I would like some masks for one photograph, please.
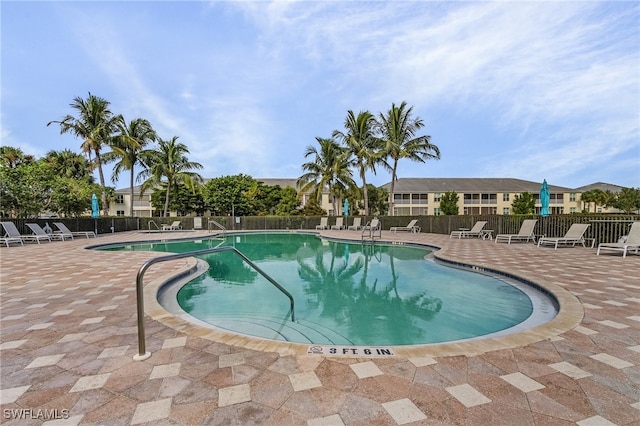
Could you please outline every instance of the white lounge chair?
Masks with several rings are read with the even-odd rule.
[[[336,220],[336,224],[331,226],[331,229],[341,230],[345,228],[343,222],[344,224],[344,218],[342,217],[337,217]]]
[[[60,222],[53,222],[53,226],[59,229],[53,233],[56,234],[62,234],[67,236],[71,234],[71,237],[76,237],[82,235],[88,238],[96,238],[96,233],[92,231],[71,231],[64,223]]]
[[[465,237],[482,237],[482,231],[487,222],[485,221],[477,221],[474,225],[470,230],[466,229],[462,229],[457,231],[452,231],[449,238],[451,238],[457,235],[458,239]]]
[[[94,231],[70,231],[64,223],[60,222],[53,222],[54,226],[59,230],[53,233],[60,233],[66,236],[71,236],[72,238],[75,236],[84,236],[87,238],[92,238],[90,237],[96,238],[96,235]]]
[[[575,246],[576,244],[580,244],[585,248],[585,240],[584,235],[586,231],[590,224],[574,223],[569,229],[563,237],[541,237],[538,241],[538,248],[541,245],[554,245],[554,248],[557,249],[559,244]]]
[[[530,240],[535,241],[534,229],[538,219],[527,219],[523,221],[523,222],[518,233],[516,234],[497,234],[495,242],[501,241],[505,241],[509,244],[513,241],[522,241],[529,242]]]
[[[623,242],[611,243],[599,243],[596,254],[599,255],[601,250],[607,250],[622,251],[623,258],[626,257],[627,252],[635,249],[636,255],[640,249],[640,221],[636,221],[632,223],[632,224],[628,234]]]
[[[64,241],[65,238],[63,234],[49,234],[41,227],[36,223],[25,223],[26,226],[32,231],[33,235],[26,236],[35,239],[39,244],[41,239],[44,240],[46,239],[50,242],[54,240],[59,240]]]
[[[353,230],[357,231],[361,229],[362,228],[361,223],[361,218],[359,217],[355,217],[353,220],[353,224],[347,227],[347,230]]]
[[[316,225],[315,229],[318,230],[324,230],[329,229],[328,222],[328,217],[322,217],[319,225]]]
[[[0,237],[0,243],[5,244],[8,248],[11,243],[19,243],[22,245],[24,245],[22,237],[19,232],[15,226],[12,222],[1,222],[2,226],[4,230],[4,233],[2,237]]]
[[[178,221],[173,221],[172,224],[163,224],[162,226],[162,230],[178,230],[182,229],[181,222],[180,220],[176,220]]]
[[[364,234],[368,231],[371,238],[375,237],[377,232],[379,237],[381,237],[381,224],[378,218],[374,218],[364,226],[362,228],[362,233],[364,238]]]
[[[397,233],[397,231],[407,231],[413,233],[419,233],[421,229],[420,227],[416,225],[417,221],[418,220],[412,220],[409,224],[403,227],[397,226],[399,227],[392,227],[391,226],[390,231]]]

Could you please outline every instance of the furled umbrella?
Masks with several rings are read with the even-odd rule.
[[[99,216],[99,206],[98,199],[95,193],[92,196],[92,218],[98,218]]]
[[[345,199],[344,202],[344,216],[348,216],[349,214],[349,203],[348,199]]]
[[[540,191],[540,195],[541,209],[540,214],[542,217],[546,217],[550,215],[549,209],[550,199],[550,191],[546,180],[545,178],[542,184]]]

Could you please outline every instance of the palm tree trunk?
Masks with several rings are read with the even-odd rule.
[[[163,217],[167,217],[169,216],[168,211],[169,207],[170,191],[171,188],[170,181],[168,181],[167,186],[166,194],[165,199],[165,204]]]
[[[132,166],[130,173],[130,198],[131,202],[130,207],[130,217],[134,217],[134,207],[133,209],[134,201],[134,170]]]
[[[369,216],[368,192],[365,173],[363,169],[361,175],[361,176],[363,183],[363,192],[364,202],[365,212],[365,216]]]
[[[99,175],[100,184],[102,188],[101,196],[103,216],[106,216],[108,212],[107,205],[106,192],[106,188],[103,170],[102,167],[102,162],[99,150],[95,150],[96,157],[96,161],[98,169]]]
[[[392,178],[389,197],[390,197],[388,213],[389,217],[393,215],[394,197],[395,182],[397,178],[396,176],[398,160],[394,160],[394,164],[392,172]]]

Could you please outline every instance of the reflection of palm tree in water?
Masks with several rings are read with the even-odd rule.
[[[375,341],[375,337],[387,336],[399,344],[411,343],[424,334],[424,330],[416,324],[416,320],[429,321],[440,311],[442,304],[441,299],[426,297],[427,291],[403,298],[399,294],[397,286],[399,276],[396,272],[392,248],[371,245],[363,245],[361,250],[351,250],[352,257],[361,252],[350,267],[348,261],[338,262],[334,247],[330,248],[331,256],[329,265],[325,267],[324,256],[327,250],[317,252],[313,266],[305,263],[303,258],[298,257],[299,265],[298,270],[300,277],[308,283],[307,294],[316,296],[314,304],[322,306],[321,316],[332,318],[339,323],[347,323],[355,339],[360,337],[365,341]],[[378,278],[369,279],[369,265],[374,259],[381,263],[383,259],[383,250],[388,253],[392,280],[382,289],[378,291]],[[361,271],[362,275],[356,285],[353,278]]]

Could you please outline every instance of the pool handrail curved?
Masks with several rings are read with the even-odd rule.
[[[290,302],[291,316],[291,321],[295,322],[294,300],[292,295],[282,286],[236,248],[232,246],[217,247],[156,257],[146,261],[139,269],[136,278],[137,326],[138,324],[138,354],[134,356],[134,360],[144,360],[150,357],[151,353],[146,351],[146,341],[144,327],[144,311],[143,280],[144,274],[149,267],[156,263],[218,252],[227,251],[232,251],[259,273],[273,285],[289,298]]]

